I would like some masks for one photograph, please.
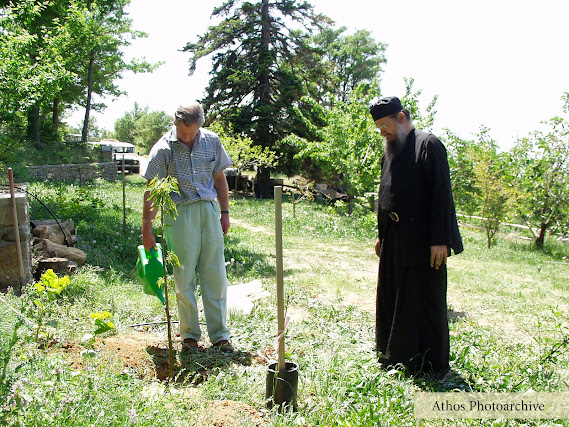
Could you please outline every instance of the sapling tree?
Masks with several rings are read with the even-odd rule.
[[[321,129],[312,129],[319,137],[313,141],[306,139],[292,136],[287,140],[299,148],[298,158],[303,159],[309,158],[326,173],[337,182],[337,186],[346,194],[350,214],[353,199],[367,192],[376,191],[379,183],[381,159],[383,151],[381,136],[374,130],[375,126],[369,115],[368,104],[372,95],[364,93],[365,86],[360,86],[352,93],[349,102],[337,101],[328,109],[324,109],[315,102],[306,98],[306,102],[312,102],[312,110],[317,110],[326,120],[327,126]]]
[[[149,194],[148,200],[152,202],[154,208],[158,209],[160,221],[159,226],[159,235],[163,250],[166,250],[164,235],[164,219],[166,215],[173,217],[177,216],[176,204],[172,200],[170,194],[174,192],[179,192],[177,179],[170,176],[161,179],[155,178],[151,181],[148,187]],[[173,348],[171,319],[168,294],[168,286],[167,263],[169,263],[174,267],[179,267],[179,261],[173,252],[168,251],[163,264],[163,278],[159,281],[159,285],[164,288],[165,304],[165,309],[167,321],[169,352],[169,377],[173,380],[174,355]]]
[[[482,127],[479,133],[477,134],[478,142],[471,145],[468,154],[473,164],[473,168],[474,186],[477,191],[473,193],[480,210],[487,239],[487,247],[490,248],[493,240],[501,225],[506,218],[512,198],[512,191],[508,187],[502,178],[504,174],[504,162],[501,161],[501,157],[497,152],[497,145],[494,140],[490,137],[488,128]]]

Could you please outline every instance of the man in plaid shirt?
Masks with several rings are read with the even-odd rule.
[[[208,334],[213,345],[225,352],[235,351],[229,340],[230,333],[226,325],[227,301],[227,281],[224,254],[224,237],[230,226],[228,202],[229,196],[224,170],[232,163],[217,134],[202,128],[205,121],[203,108],[198,102],[187,106],[180,106],[174,115],[174,127],[152,147],[148,160],[148,165],[143,177],[149,180],[171,176],[178,179],[179,193],[172,193],[171,198],[176,204],[178,215],[174,218],[165,218],[165,236],[167,245],[178,257],[181,266],[174,269],[174,275],[180,323],[180,333],[185,348],[198,349],[201,335],[196,296],[196,270],[199,278]],[[152,222],[158,212],[148,199],[149,193],[148,189],[144,195],[142,237],[145,248],[149,250],[157,244],[152,233]]]

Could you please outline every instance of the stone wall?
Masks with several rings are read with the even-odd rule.
[[[105,163],[83,164],[48,165],[38,166],[28,166],[28,172],[31,178],[42,180],[73,182],[78,182],[80,183],[98,178],[101,178],[108,181],[115,181],[118,175],[117,164],[114,162],[109,162]]]
[[[13,217],[12,200],[9,189],[0,189],[0,290],[13,286],[16,290],[20,288],[20,283],[18,258]],[[31,264],[31,234],[29,228],[30,221],[29,214],[29,206],[27,193],[20,191],[16,187],[15,192],[18,230],[24,269],[24,275],[25,283],[31,283],[32,279]],[[22,184],[16,184],[17,187],[26,189],[26,186]]]

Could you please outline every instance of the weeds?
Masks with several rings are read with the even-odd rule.
[[[52,338],[52,334],[47,329],[41,330],[45,327],[55,328],[58,326],[58,322],[55,318],[54,306],[53,302],[61,296],[61,294],[69,284],[70,280],[68,276],[60,278],[49,268],[41,277],[39,281],[23,291],[21,302],[21,311],[23,316],[33,319],[37,325],[34,336],[34,341],[39,342],[40,331],[48,342]],[[51,317],[51,319],[46,321],[46,317]]]
[[[540,361],[543,363],[550,363],[555,364],[569,352],[569,332],[568,317],[564,315],[556,308],[551,310],[554,323],[552,336],[546,334],[542,336],[541,334],[536,337],[536,340],[541,350]],[[544,326],[542,322],[538,322],[538,331]]]

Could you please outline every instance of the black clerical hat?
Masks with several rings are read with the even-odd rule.
[[[370,105],[369,110],[372,116],[374,121],[376,121],[382,118],[390,115],[395,114],[403,110],[403,107],[398,97],[385,97],[378,100],[374,100]]]

